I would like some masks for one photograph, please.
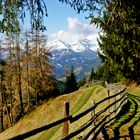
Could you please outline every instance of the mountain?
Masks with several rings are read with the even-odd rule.
[[[70,70],[72,66],[74,67],[75,71],[74,71],[78,79],[79,79],[85,76],[90,72],[92,67],[94,67],[95,70],[100,63],[100,62],[99,58],[97,54],[97,45],[93,42],[89,40],[85,39],[86,40],[79,40],[77,43],[73,44],[68,44],[58,39],[53,41],[48,42],[47,46],[49,47],[52,55],[51,62],[54,66],[54,72],[53,70],[54,75],[58,78],[61,78],[65,76]]]

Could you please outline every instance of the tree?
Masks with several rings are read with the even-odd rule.
[[[49,50],[46,45],[46,36],[45,36],[38,30],[40,32],[34,32],[34,34],[32,34],[25,32],[25,36],[21,36],[21,34],[8,33],[2,43],[3,47],[2,47],[0,43],[0,122],[0,126],[2,131],[12,123],[16,122],[18,120],[34,106],[44,99],[52,97],[56,95],[55,90],[56,92],[55,86],[56,88],[56,80],[52,74],[53,67],[50,63],[50,58],[51,56]],[[9,120],[10,121],[5,121],[5,120]]]
[[[16,75],[17,83],[17,92],[19,96],[20,110],[19,114],[20,112],[20,116],[23,116],[24,112],[23,99],[22,95],[23,97],[22,92],[22,82],[21,75],[22,77],[21,66],[21,54],[20,50],[21,52],[19,41],[19,36],[20,35],[16,34],[16,39],[15,37],[16,41],[16,61],[15,65],[17,70],[16,72],[17,76]]]
[[[69,93],[74,91],[78,89],[77,84],[76,78],[74,73],[74,69],[72,66],[70,74],[66,77],[65,89],[65,93]]]
[[[87,82],[89,83],[94,82],[92,81],[96,79],[95,71],[94,73],[94,68],[92,67],[91,71],[88,77]]]
[[[86,83],[86,78],[84,77],[78,81],[78,88],[79,88],[85,85]]]
[[[102,29],[104,33],[101,35],[100,34],[99,45],[105,57],[104,58],[105,68],[106,66],[110,75],[109,80],[114,82],[115,81],[120,80],[119,76],[121,79],[122,75],[126,78],[131,79],[138,81],[140,78],[139,74],[140,70],[139,71],[140,64],[138,63],[140,60],[140,56],[139,54],[140,50],[139,43],[140,43],[138,39],[140,35],[140,26],[139,28],[140,21],[139,19],[140,15],[140,11],[138,7],[139,1],[134,1],[131,0],[127,1],[122,1],[119,3],[109,3],[106,7],[106,9],[103,14],[101,18],[93,19],[93,23],[96,23]]]
[[[25,96],[27,97],[27,101],[26,102],[27,106],[26,110],[30,111],[28,110],[30,110],[32,105],[31,100],[31,88],[30,83],[31,75],[30,77],[31,73],[30,75],[31,60],[31,56],[30,51],[31,47],[29,43],[31,40],[31,35],[29,31],[27,31],[24,33],[25,37],[25,43],[24,50],[25,50],[22,56],[22,65],[24,65],[22,73],[22,84],[23,82],[22,87],[25,89],[23,90],[27,92],[23,93],[28,95]]]
[[[104,64],[100,65],[97,67],[96,74],[96,79],[98,80],[102,80],[104,73],[104,65],[102,65]],[[106,75],[106,74],[105,73],[105,75]]]
[[[10,103],[10,107],[9,112],[10,113],[9,118],[11,119],[9,119],[12,124],[14,120],[13,112],[14,94],[13,81],[14,83],[13,78],[13,73],[14,73],[13,71],[15,70],[13,66],[13,42],[14,44],[13,40],[13,36],[11,32],[10,34],[7,34],[7,35],[3,41],[3,47],[4,45],[7,52],[8,52],[8,56],[5,61],[6,61],[6,65],[4,69],[5,71],[4,83],[6,92],[6,94],[9,99],[6,99],[8,100],[6,101]]]
[[[37,25],[39,29],[43,31],[45,28],[43,24],[43,18],[45,14],[47,17],[47,13],[46,2],[43,0],[16,0],[18,1],[12,0],[1,0],[0,3],[0,15],[2,15],[1,18],[2,16],[0,23],[0,29],[1,31],[14,32],[19,32],[20,30],[20,19],[23,23],[24,21],[25,16],[26,18],[26,13],[29,17],[30,15],[30,21],[32,28],[37,27],[34,25]],[[28,10],[28,14],[27,12]]]
[[[45,35],[37,29],[33,32],[32,37],[32,41],[30,49],[30,55],[31,59],[30,64],[31,66],[29,71],[30,73],[30,85],[33,90],[34,95],[32,95],[36,98],[35,101],[37,105],[41,100],[42,100],[48,96],[50,96],[50,91],[51,93],[53,89],[55,84],[54,85],[55,79],[52,74],[53,67],[50,63],[50,58],[51,56],[48,48],[47,47],[47,42],[46,44],[47,39]]]
[[[1,53],[2,55],[1,39],[0,41],[0,120],[1,126],[0,124],[2,132],[4,129],[4,109],[3,111],[4,105],[4,95],[5,97],[4,92],[4,88],[3,81],[4,73],[3,68],[4,64],[3,66],[4,62],[3,64],[4,61],[2,59]]]
[[[21,20],[23,24],[26,17],[27,14],[30,18],[31,27],[34,29],[37,26],[38,29],[43,31],[46,29],[43,23],[43,18],[48,15],[47,8],[47,2],[44,0],[16,0],[18,1],[12,0],[1,0],[0,3],[0,16],[1,14],[0,29],[2,31],[10,31],[15,32],[20,31],[20,22]],[[88,15],[87,18],[91,18],[96,22],[97,18],[101,17],[108,7],[108,6],[112,5],[113,7],[110,12],[109,17],[107,20],[108,25],[109,24],[111,20],[115,19],[113,17],[116,13],[117,9],[126,8],[122,6],[125,4],[127,7],[127,2],[129,6],[130,2],[131,4],[136,6],[137,10],[140,3],[140,2],[135,0],[130,0],[126,1],[122,0],[59,0],[59,2],[68,4],[69,5],[78,13],[82,12],[86,12],[85,11],[89,13],[89,17]],[[122,13],[122,15],[125,15],[125,13]]]

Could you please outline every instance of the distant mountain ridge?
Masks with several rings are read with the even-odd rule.
[[[71,44],[66,43],[60,40],[56,39],[56,40],[48,42],[47,46],[50,48],[51,56],[52,54],[51,62],[54,66],[54,70],[53,72],[56,77],[59,78],[63,77],[68,73],[72,66],[74,67],[76,75],[78,79],[83,77],[87,75],[90,71],[93,66],[96,69],[99,64],[101,63],[98,56],[97,52],[98,46],[95,44],[96,43],[86,39],[84,40],[79,40],[78,42]]]

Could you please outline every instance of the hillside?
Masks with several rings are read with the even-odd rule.
[[[25,116],[18,122],[16,124],[0,134],[0,140],[4,140],[19,134],[21,134],[28,131],[38,127],[42,126],[59,119],[64,117],[63,116],[63,109],[65,100],[70,102],[70,114],[75,115],[85,110],[91,106],[93,102],[93,100],[98,101],[105,97],[106,97],[107,93],[105,89],[99,85],[94,85],[89,87],[83,88],[75,92],[65,95],[60,96],[45,102],[41,105],[37,107],[31,112]],[[103,134],[105,137],[112,140],[117,139],[131,139],[136,140],[140,139],[140,130],[139,132],[140,124],[140,87],[135,85],[134,85],[127,87],[128,97],[128,104],[126,108],[120,112],[120,113],[116,118],[115,122],[111,124],[110,128],[104,133]],[[45,131],[36,135],[32,137],[28,138],[28,140],[54,140],[61,139],[62,137],[62,125],[53,128],[47,131]],[[80,126],[88,120],[91,116],[90,112],[89,114],[84,117],[76,122],[70,125],[70,133],[73,129],[74,130]],[[107,104],[103,104],[95,111],[98,111],[102,109]],[[80,135],[84,135],[87,131],[83,131]],[[72,139],[75,140],[78,136]]]
[[[44,125],[54,121],[63,117],[63,106],[65,101],[69,101],[70,103],[70,113],[72,114],[76,114],[86,109],[91,106],[91,103],[93,103],[93,99],[99,100],[103,98],[105,96],[106,92],[106,90],[102,87],[98,85],[97,85],[89,87],[85,88],[84,88],[70,94],[60,96],[54,99],[50,99],[50,100],[44,103],[25,116],[18,122],[13,126],[8,129],[2,133],[0,135],[0,139],[3,140],[7,139],[11,137],[22,133],[33,129]],[[60,138],[62,135],[62,129],[61,125],[50,130],[39,134],[29,138],[30,139],[35,139],[42,140],[47,138],[47,140],[54,140]],[[78,127],[80,125],[86,121],[86,117],[89,118],[91,114],[88,115],[77,123],[75,123],[71,126],[70,131],[74,128]]]

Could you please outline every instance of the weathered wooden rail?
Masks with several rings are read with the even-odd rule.
[[[81,136],[81,138],[82,140],[93,139],[95,140],[96,138],[102,130],[106,128],[116,117],[117,115],[120,111],[123,106],[127,103],[127,99],[126,88],[122,88],[119,92],[115,93],[112,95],[110,95],[110,92],[108,88],[108,96],[101,100],[97,102],[92,106],[91,107],[75,116],[69,115],[69,102],[65,102],[65,105],[64,118],[61,119],[36,129],[30,131],[23,134],[21,134],[9,139],[10,140],[22,140],[29,137],[34,135],[43,131],[45,131],[60,124],[64,123],[63,128],[63,133],[62,131],[63,137],[62,135],[62,140],[68,140],[72,138],[78,139],[74,137],[76,136],[87,129],[87,128],[91,128],[90,129],[85,135]],[[92,112],[92,115],[87,122],[82,125],[77,129],[72,132],[69,133],[69,125],[77,121],[83,117]],[[107,101],[108,101],[108,106],[107,104],[104,108],[97,112],[95,111],[98,106]],[[109,101],[113,98],[113,102]],[[111,110],[112,108],[112,112]]]

